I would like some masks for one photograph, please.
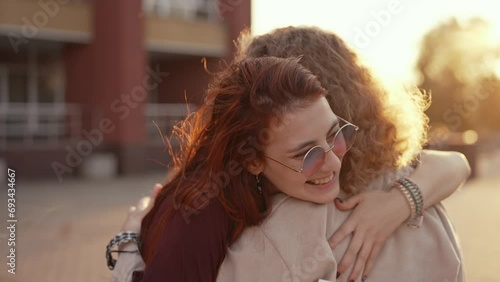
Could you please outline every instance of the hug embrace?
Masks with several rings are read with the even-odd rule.
[[[173,164],[164,183],[154,188],[150,202],[131,209],[122,231],[107,247],[108,265],[113,271],[113,281],[317,281],[321,279],[330,281],[464,281],[462,258],[455,232],[441,202],[461,186],[471,172],[468,163],[461,153],[422,150],[426,141],[427,119],[423,113],[428,103],[421,92],[387,91],[359,62],[355,53],[335,34],[310,27],[286,27],[255,38],[245,33],[238,39],[238,51],[233,61],[214,76],[205,94],[205,103],[177,126],[173,133],[181,145],[173,156]],[[110,253],[113,246],[119,246],[119,259],[115,262]]]

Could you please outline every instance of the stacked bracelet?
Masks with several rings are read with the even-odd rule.
[[[417,185],[413,182],[407,178],[403,178],[397,181],[402,184],[405,188],[409,190],[412,196],[416,206],[416,214],[421,214],[423,210],[423,199],[421,191]]]
[[[141,247],[141,244],[140,239],[138,234],[133,232],[128,231],[126,232],[122,232],[115,236],[106,247],[106,255],[107,265],[110,270],[113,270],[116,263],[116,259],[113,259],[111,253],[115,252],[120,253],[132,253],[139,252]],[[136,243],[138,248],[138,250],[134,251],[114,251],[110,250],[115,246],[118,246],[128,242],[129,242],[132,241]]]
[[[398,179],[395,184],[403,194],[408,202],[411,210],[409,220],[408,218],[407,224],[409,227],[416,228],[420,227],[423,219],[423,197],[420,189],[415,183],[410,180],[406,178]]]

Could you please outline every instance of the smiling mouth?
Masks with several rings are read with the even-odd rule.
[[[328,183],[334,178],[335,174],[336,173],[333,173],[329,176],[324,178],[320,178],[307,181],[306,182],[306,183],[314,185],[323,185]]]

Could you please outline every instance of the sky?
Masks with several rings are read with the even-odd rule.
[[[424,34],[439,23],[454,16],[461,20],[465,20],[471,17],[479,16],[492,22],[496,28],[495,39],[500,42],[500,3],[494,0],[367,0],[363,1],[359,0],[344,1],[336,0],[252,0],[252,34],[257,35],[265,33],[279,27],[295,25],[317,26],[336,33],[358,52],[365,64],[369,66],[384,80],[389,83],[402,83],[406,85],[413,85],[417,82],[414,68],[420,43]]]

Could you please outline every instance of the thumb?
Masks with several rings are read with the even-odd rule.
[[[363,201],[363,197],[360,193],[359,195],[352,196],[344,200],[343,200],[340,198],[336,198],[334,202],[335,202],[336,207],[340,210],[345,211],[350,210],[354,208],[360,203]]]
[[[154,200],[163,187],[161,184],[158,183],[157,182],[151,192],[151,200]]]
[[[154,185],[154,186],[149,197],[147,197],[148,199],[146,203],[145,202],[145,207],[144,209],[146,213],[150,211],[154,205],[154,203],[156,199],[157,196],[163,187],[161,184],[158,183]]]

